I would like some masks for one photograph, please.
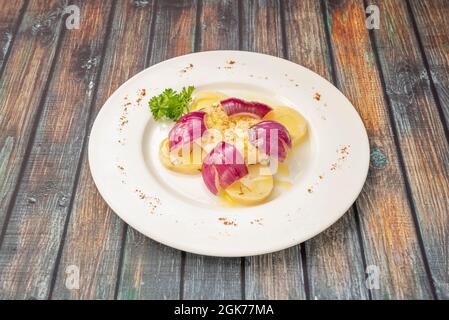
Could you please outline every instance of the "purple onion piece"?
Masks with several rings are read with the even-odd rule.
[[[228,116],[239,114],[247,114],[254,115],[259,118],[263,118],[268,112],[272,110],[272,108],[263,103],[255,102],[251,102],[245,101],[241,99],[235,98],[229,98],[220,102],[223,107],[225,111]]]
[[[231,144],[222,141],[217,144],[206,157],[204,160],[201,172],[204,181],[208,189],[214,194],[218,194],[220,190],[226,188],[236,181],[240,179],[248,174],[248,169],[240,152]]]
[[[170,131],[168,136],[169,142],[170,151],[177,149],[183,145],[187,144],[191,144],[195,140],[201,138],[206,129],[204,118],[206,113],[202,111],[195,111],[187,114],[182,117],[178,120],[174,126]]]
[[[269,156],[277,159],[282,163],[286,158],[288,149],[291,149],[292,145],[290,136],[286,128],[281,124],[277,122],[268,120],[257,123],[248,129],[248,134],[250,143],[261,151]]]

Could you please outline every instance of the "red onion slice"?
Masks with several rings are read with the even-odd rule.
[[[247,114],[255,116],[259,118],[264,118],[262,117],[273,109],[265,104],[257,102],[250,102],[246,101],[236,98],[230,98],[220,102],[228,116],[239,114]]]
[[[202,111],[195,111],[187,114],[182,117],[177,121],[175,125],[170,131],[168,136],[169,142],[170,152],[180,147],[185,144],[190,144],[195,140],[202,137],[203,133],[206,131],[206,127],[204,119],[206,113]]]
[[[266,154],[277,159],[282,162],[286,158],[288,149],[292,148],[291,140],[290,136],[286,128],[281,124],[277,122],[266,120],[258,123],[248,129],[248,134],[250,143],[256,147],[261,151]]]
[[[208,189],[214,194],[218,194],[220,190],[226,188],[236,181],[240,179],[248,174],[248,169],[240,152],[231,144],[221,141],[211,151],[204,160],[202,168],[202,177]]]

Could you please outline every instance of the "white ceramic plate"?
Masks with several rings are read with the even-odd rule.
[[[164,61],[137,74],[121,86],[107,101],[96,118],[89,140],[89,163],[94,180],[101,194],[111,208],[129,225],[152,239],[172,247],[194,253],[217,256],[244,256],[261,254],[280,250],[302,242],[323,231],[336,221],[348,210],[359,194],[366,178],[369,164],[369,145],[366,131],[358,114],[346,97],[330,83],[310,70],[286,60],[262,54],[238,51],[211,51],[191,54]],[[298,110],[308,120],[309,136],[295,152],[289,162],[290,176],[282,178],[293,183],[291,188],[276,187],[273,197],[266,203],[250,207],[226,207],[207,190],[200,176],[188,176],[174,173],[165,169],[158,160],[158,146],[173,124],[155,122],[148,107],[148,100],[168,87],[177,90],[193,84],[197,91],[220,91],[231,96],[246,98],[255,97],[271,104],[286,105]]]

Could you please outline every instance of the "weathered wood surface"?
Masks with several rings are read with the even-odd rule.
[[[447,18],[449,14],[449,5],[447,1],[436,0],[432,1],[411,1],[409,10],[411,23],[415,25],[416,35],[427,70],[430,75],[430,87],[434,93],[435,104],[438,108],[442,118],[445,118],[445,137],[449,139],[449,35],[447,31]],[[436,291],[440,298],[449,299],[449,261],[443,257],[449,257],[448,232],[448,195],[444,196],[442,191],[432,189],[433,193],[437,194],[437,199],[432,200],[433,205],[440,203],[447,209],[438,208],[439,215],[438,220],[434,222],[432,210],[425,210],[428,212],[427,225],[422,225],[423,233],[426,237],[424,245],[428,254],[428,260],[433,272],[433,279]],[[447,170],[449,161],[446,161],[442,168]],[[440,178],[446,178],[446,187],[442,190],[447,192],[447,175]],[[441,136],[436,138],[442,143],[445,139]],[[447,153],[442,156],[447,158]]]
[[[208,257],[187,253],[185,257],[185,264],[183,270],[182,298],[187,299],[238,299],[242,298],[242,276],[241,268],[242,260],[238,258],[222,258]],[[238,1],[201,1],[198,13],[198,24],[195,36],[195,51],[200,51],[224,49],[228,49],[239,50],[239,26]]]
[[[0,278],[3,282],[2,298],[48,298],[50,285],[53,280],[59,251],[64,235],[65,225],[71,206],[72,193],[82,144],[86,129],[86,122],[92,99],[92,93],[102,58],[102,49],[106,36],[106,27],[112,2],[103,3],[91,1],[78,3],[84,24],[76,33],[68,31],[64,32],[61,44],[62,49],[57,53],[53,73],[42,105],[41,116],[33,137],[30,153],[18,189],[17,196],[13,205],[0,252],[1,259]],[[47,32],[53,28],[49,24]]]
[[[211,0],[155,1],[72,1],[81,8],[80,30],[66,30],[62,13],[68,1],[1,1],[0,24],[0,298],[79,299],[170,299],[265,298],[316,299],[449,298],[449,185],[448,181],[449,67],[449,33],[446,25],[449,6],[446,0],[374,0],[304,1],[282,0],[220,1]],[[214,258],[187,254],[152,241],[126,225],[105,204],[92,181],[87,162],[86,142],[94,119],[106,99],[127,79],[147,66],[180,54],[213,49],[239,49],[261,52],[286,58],[310,68],[337,85],[354,104],[367,127],[372,150],[370,173],[366,184],[354,207],[332,227],[304,244],[277,253],[240,259]],[[365,26],[365,9],[370,3],[380,7],[380,29],[369,31]],[[368,289],[365,284],[367,267],[380,271],[379,289]],[[70,287],[70,277],[74,267],[79,270],[79,288]]]
[[[367,264],[379,269],[381,279],[379,289],[370,291],[375,299],[433,298],[432,290],[426,270],[425,260],[421,251],[413,217],[414,212],[407,198],[407,188],[402,169],[403,165],[400,155],[396,147],[395,134],[390,118],[390,112],[383,90],[380,72],[377,68],[375,55],[365,23],[365,8],[362,1],[327,1],[326,5],[327,19],[338,86],[352,102],[358,111],[367,129],[370,140],[372,156],[371,170],[366,183],[356,203],[361,223],[363,243]]]
[[[319,235],[305,243],[305,252],[308,281],[309,298],[314,299],[368,299],[369,295],[365,283],[365,268],[358,233],[358,228],[355,218],[355,213],[352,209],[340,219],[341,220]],[[332,73],[331,59],[326,36],[325,22],[322,13],[322,4],[316,0],[298,1],[285,1],[284,9],[285,19],[286,51],[287,59],[300,64],[316,72],[331,82],[335,82]],[[298,21],[307,21],[307,23],[298,23]]]
[[[381,23],[385,26],[374,33],[387,93],[397,133],[401,153],[404,160],[404,167],[413,200],[414,208],[417,219],[419,237],[422,237],[428,262],[434,285],[438,288],[439,298],[449,298],[449,266],[447,256],[449,249],[446,244],[449,237],[449,201],[449,145],[445,137],[445,130],[439,114],[438,106],[432,94],[428,71],[425,66],[415,34],[409,31],[414,29],[408,13],[406,3],[396,0],[385,1],[373,1],[384,13],[381,17]],[[394,20],[391,16],[394,9]]]
[[[44,98],[47,78],[50,72],[58,41],[60,30],[60,3],[56,0],[46,2],[32,2],[28,7],[18,29],[17,33],[14,37],[14,44],[9,50],[9,60],[3,62],[3,72],[0,79],[0,214],[0,225],[4,227],[10,208],[10,204],[14,198],[24,158],[26,158],[27,148],[39,109],[41,99]],[[3,236],[3,230],[0,234],[0,243]]]
[[[29,1],[21,0],[23,1],[10,1],[3,5],[0,14],[0,70],[2,70],[4,63],[7,59],[10,49],[15,37],[18,28],[21,22]]]
[[[449,13],[449,2],[444,0],[435,0],[429,1],[419,0],[412,0],[408,2],[410,7],[411,19],[414,23],[415,30],[418,40],[425,59],[426,64],[430,70],[431,82],[436,91],[436,98],[445,117],[446,121],[446,138],[449,137],[447,128],[449,127],[449,35],[447,31],[447,24]],[[448,273],[449,268],[446,268],[446,273]]]
[[[87,160],[87,145],[84,145],[83,157],[81,161],[80,175],[74,196],[74,202],[54,288],[52,295],[52,299],[114,299],[118,280],[119,276],[120,257],[124,236],[125,223],[106,205],[97,190],[91,176]],[[153,2],[140,6],[128,1],[117,1],[108,42],[105,51],[101,77],[98,84],[98,89],[89,123],[89,131],[97,114],[108,97],[126,80],[144,68],[150,43],[152,22],[154,17]],[[67,288],[66,283],[69,279],[72,264],[80,269],[79,288]],[[94,240],[91,234],[95,234]]]

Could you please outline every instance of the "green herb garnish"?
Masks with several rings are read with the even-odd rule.
[[[161,119],[166,118],[176,121],[185,114],[189,112],[189,105],[192,99],[192,94],[194,90],[194,86],[188,86],[187,88],[183,87],[182,91],[179,93],[174,90],[170,88],[165,89],[160,95],[152,97],[149,102],[149,106],[154,118],[157,120]]]

